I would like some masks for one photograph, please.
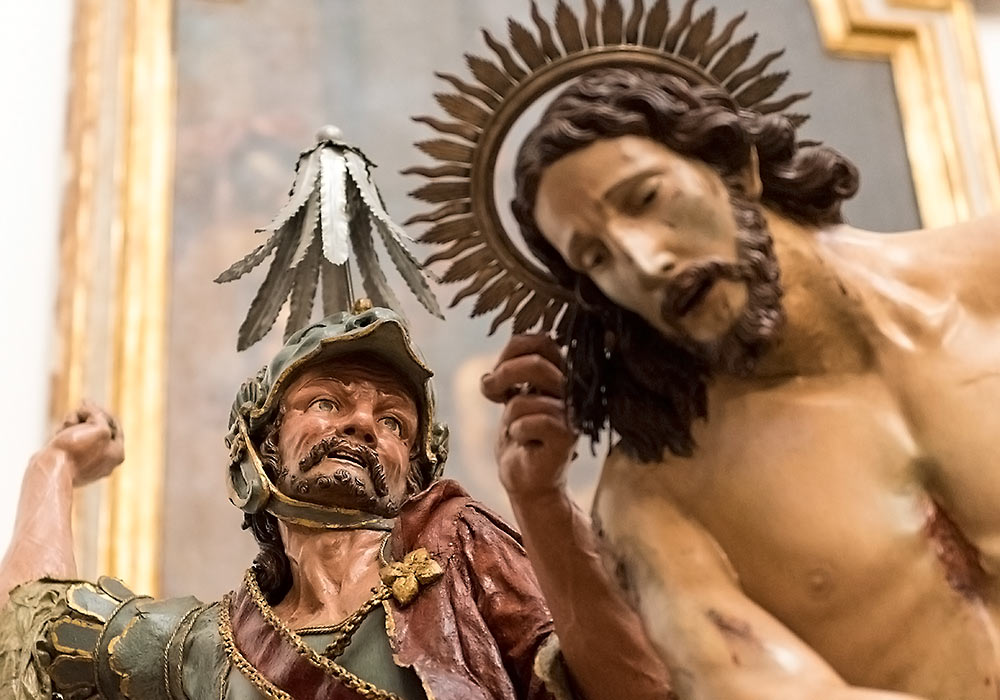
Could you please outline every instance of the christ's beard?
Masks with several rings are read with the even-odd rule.
[[[291,497],[315,504],[360,510],[384,517],[393,517],[398,513],[399,507],[389,493],[385,470],[376,451],[366,446],[339,436],[331,436],[321,440],[309,449],[293,470],[283,465],[279,470],[279,488]],[[360,464],[368,474],[371,484],[367,483],[348,467],[336,467],[324,473],[317,473],[313,471],[330,457],[347,458]]]
[[[782,290],[771,236],[760,208],[739,192],[730,187],[730,199],[740,235],[738,241],[737,262],[732,263],[713,260],[692,265],[681,274],[666,292],[662,312],[664,320],[671,325],[676,325],[678,306],[702,285],[723,280],[744,282],[747,288],[747,300],[743,309],[724,334],[712,341],[698,341],[684,334],[672,339],[714,370],[741,376],[749,375],[780,330],[784,321],[784,311],[781,305]]]

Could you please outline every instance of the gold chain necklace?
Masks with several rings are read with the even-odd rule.
[[[336,625],[333,631],[340,635],[325,648],[322,655],[332,660],[343,654],[350,643],[354,634],[374,608],[392,596],[390,588],[383,584],[371,589],[372,596],[359,607],[356,611]],[[386,556],[386,547],[390,537],[386,535],[380,544],[378,556],[380,564],[383,568],[388,564]]]
[[[369,682],[364,680],[331,659],[315,651],[298,635],[287,627],[275,614],[261,592],[254,573],[251,568],[245,575],[244,584],[251,599],[267,623],[274,629],[302,656],[312,665],[323,670],[341,681],[346,687],[371,700],[402,700],[398,695],[381,689]],[[379,602],[385,598],[373,603],[374,596],[354,614],[352,618],[371,604],[365,615]],[[235,645],[231,649],[227,646],[231,662],[237,662],[234,657]],[[223,630],[225,639],[227,631],[231,639],[231,630]],[[385,597],[391,595],[386,588]]]
[[[403,607],[414,599],[422,588],[441,578],[443,571],[423,547],[412,551],[400,562],[389,562],[386,556],[386,547],[389,539],[387,535],[380,545],[379,560],[383,566],[379,574],[384,584],[372,589],[372,596],[348,617],[335,625],[325,628],[312,628],[312,631],[326,630],[339,632],[341,636],[327,646],[322,654],[316,652],[275,614],[262,593],[252,568],[246,572],[244,583],[248,595],[266,622],[312,665],[325,671],[365,698],[373,700],[402,700],[399,696],[362,679],[334,661],[346,650],[354,634],[374,608],[392,597]],[[277,700],[289,700],[290,696],[274,686],[243,657],[234,643],[229,613],[232,597],[228,595],[223,603],[219,624],[228,658],[260,690],[268,697]]]
[[[391,596],[391,592],[387,586],[382,585],[372,589],[372,596],[366,601],[353,613],[337,625],[336,632],[339,636],[325,648],[322,653],[326,658],[335,659],[344,653],[351,641],[354,633],[356,632],[372,610]]]
[[[353,634],[370,612],[375,608],[377,604],[389,598],[392,594],[386,585],[371,588],[372,596],[366,601],[353,613],[339,622],[328,625],[316,625],[299,628],[295,631],[299,636],[310,635],[318,635],[339,633],[349,635]],[[380,544],[378,556],[381,569],[388,565],[386,557],[386,547],[390,537],[386,535]]]

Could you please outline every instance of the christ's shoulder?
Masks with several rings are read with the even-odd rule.
[[[887,299],[894,299],[904,304],[916,303],[918,299],[926,303],[957,303],[970,312],[985,316],[1000,316],[1000,214],[946,227],[897,233],[874,233],[840,226],[819,234],[820,245],[829,255],[829,259],[839,271],[856,283]]]

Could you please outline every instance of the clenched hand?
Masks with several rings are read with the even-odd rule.
[[[482,393],[491,401],[505,404],[496,450],[501,482],[511,497],[537,495],[565,487],[566,472],[577,437],[568,420],[565,399],[565,377],[560,349],[550,337],[539,335],[518,335],[512,337],[501,353],[497,366],[482,379]]]
[[[107,476],[124,460],[123,434],[114,417],[91,402],[83,401],[78,409],[68,414],[61,426],[43,450],[49,450],[64,455],[71,471],[74,486],[84,486]]]

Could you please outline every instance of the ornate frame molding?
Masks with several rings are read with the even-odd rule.
[[[1000,208],[1000,156],[990,114],[974,25],[974,17],[969,0],[888,0],[876,18],[870,7],[878,3],[861,0],[811,0],[824,46],[835,53],[863,57],[887,57],[891,61],[918,203],[925,226],[943,226]],[[955,55],[945,57],[942,43]],[[950,73],[959,77],[949,81]]]
[[[78,501],[78,547],[84,570],[92,569],[127,580],[138,590],[155,593],[158,581],[164,442],[165,343],[173,160],[174,68],[172,0],[77,0],[74,28],[66,146],[67,177],[60,232],[61,277],[57,308],[58,364],[52,380],[51,415],[56,421],[86,396],[100,399],[119,415],[129,443],[127,460],[97,494],[85,494]]]

